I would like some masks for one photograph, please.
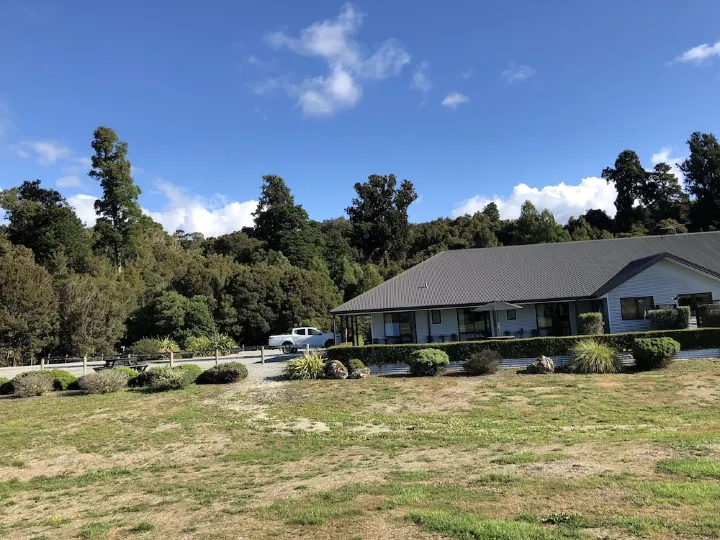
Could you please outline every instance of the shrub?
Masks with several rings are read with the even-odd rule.
[[[148,375],[146,382],[143,386],[153,392],[157,392],[182,389],[188,386],[194,382],[194,378],[192,377],[192,373],[187,370],[177,367],[162,366],[147,371]]]
[[[83,376],[78,379],[78,387],[82,390],[89,394],[105,394],[118,391],[128,386],[128,377],[123,373],[114,369],[106,369]]]
[[[697,316],[697,323],[700,328],[710,327],[720,327],[720,304],[709,304],[705,305],[699,305],[696,310]]]
[[[162,358],[163,357],[162,353],[179,352],[180,349],[176,342],[169,338],[161,338],[157,339],[151,338],[144,338],[132,344],[129,348],[129,350],[132,354],[142,356],[148,356],[154,359]]]
[[[180,364],[177,368],[187,372],[187,376],[192,379],[194,383],[203,371],[203,369],[198,366],[194,364]]]
[[[365,365],[361,360],[357,359],[350,359],[348,363],[348,367],[350,371],[354,371],[354,370],[363,368]]]
[[[604,322],[602,313],[596,312],[590,312],[586,313],[582,313],[578,315],[578,334],[583,335],[596,335],[604,333]]]
[[[497,351],[489,350],[484,350],[471,354],[463,364],[463,369],[471,375],[480,375],[496,373],[499,369],[501,364],[502,358]]]
[[[148,386],[150,380],[152,376],[152,369],[137,373],[139,374],[134,377],[128,380],[128,386],[132,388],[140,388]]]
[[[209,336],[194,336],[187,339],[185,347],[187,351],[215,351],[216,349],[221,351],[236,348],[237,346],[236,342],[226,334],[215,333]]]
[[[228,363],[220,364],[202,372],[197,379],[197,384],[226,384],[233,383],[246,378],[248,374],[247,366],[239,362],[230,362]]]
[[[622,363],[620,357],[614,349],[604,343],[600,343],[594,340],[585,340],[577,343],[571,350],[567,366],[568,370],[579,373],[615,373],[621,371],[622,367]]]
[[[446,352],[437,349],[425,348],[413,352],[406,361],[410,368],[411,375],[418,376],[433,376],[442,374],[449,363],[449,358]]]
[[[316,353],[305,353],[303,356],[289,360],[284,367],[284,374],[287,378],[294,379],[314,379],[321,378],[325,372],[325,362],[322,356]]]
[[[113,367],[111,370],[123,374],[126,378],[129,381],[138,376],[139,372],[137,370],[124,366]]]
[[[13,381],[13,394],[18,397],[29,397],[38,396],[53,391],[53,385],[54,379],[46,372],[29,372],[16,377]]]
[[[62,391],[66,390],[71,389],[74,384],[78,379],[78,378],[67,371],[57,369],[53,369],[46,372],[52,374],[53,378],[53,384],[54,390],[58,391]]]
[[[689,327],[690,316],[691,312],[689,306],[683,306],[676,308],[651,310],[647,311],[647,318],[650,320],[653,330],[661,330],[684,329]]]
[[[632,350],[635,361],[636,367],[643,370],[663,368],[670,364],[680,349],[680,344],[676,341],[670,338],[639,338],[634,341]]]
[[[8,383],[10,383],[10,379],[4,377],[0,377],[0,395],[4,395],[12,393],[12,385]],[[6,386],[9,387],[9,391],[7,393],[5,390]]]

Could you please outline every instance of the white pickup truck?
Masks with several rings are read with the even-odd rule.
[[[303,348],[307,345],[311,348],[326,348],[335,344],[335,336],[331,333],[325,333],[315,328],[309,327],[300,327],[298,328],[293,328],[290,333],[279,335],[270,335],[268,345],[271,347],[276,347],[282,349],[285,354],[294,353]]]

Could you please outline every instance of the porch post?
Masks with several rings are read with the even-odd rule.
[[[332,317],[332,326],[333,340],[333,344],[337,346],[337,341],[336,322],[336,318],[334,314]]]

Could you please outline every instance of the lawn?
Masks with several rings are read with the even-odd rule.
[[[0,399],[0,535],[4,538],[88,539],[147,538],[226,539],[253,538],[496,538],[500,539],[611,538],[717,538],[720,528],[720,361],[687,361],[658,372],[610,375],[520,375],[509,369],[487,377],[373,378],[353,381],[245,382],[231,386],[199,387],[156,395],[130,391],[98,396],[56,394],[34,399]]]

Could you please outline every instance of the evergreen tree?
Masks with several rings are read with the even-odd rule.
[[[694,132],[688,141],[690,156],[679,166],[685,176],[685,181],[689,194],[695,197],[695,203],[691,212],[691,225],[694,230],[715,230],[720,229],[720,144],[713,134]]]
[[[648,174],[642,166],[638,156],[633,150],[625,150],[617,156],[614,168],[603,169],[602,176],[609,183],[613,183],[617,193],[615,204],[616,209],[615,224],[616,232],[630,232],[635,222],[642,219],[635,210],[635,201],[642,198],[646,191],[646,186],[648,178]]]

